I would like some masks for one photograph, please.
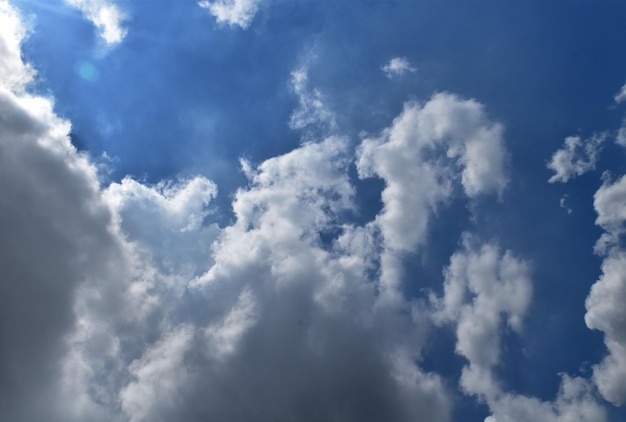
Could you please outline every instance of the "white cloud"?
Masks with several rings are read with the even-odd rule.
[[[408,72],[414,72],[417,70],[410,65],[409,61],[404,57],[393,57],[388,63],[381,67],[386,76],[390,79],[401,76]]]
[[[98,30],[100,37],[104,40],[107,45],[114,45],[120,43],[126,35],[127,31],[123,26],[125,15],[115,4],[107,0],[63,0],[69,5],[81,11],[85,18],[93,23]]]
[[[566,200],[567,202],[568,195],[566,194],[560,198],[559,205],[561,208],[565,209],[568,214],[570,214],[574,211],[566,205]]]
[[[69,143],[69,123],[56,117],[50,99],[28,95],[19,81],[27,81],[29,69],[15,53],[9,67],[23,72],[0,87],[0,200],[2,300],[0,323],[12,321],[0,331],[0,387],[4,401],[0,413],[2,420],[98,421],[239,420],[254,418],[269,420],[449,421],[451,402],[439,377],[422,371],[418,364],[427,329],[424,321],[413,317],[406,301],[393,308],[377,309],[375,272],[371,271],[377,249],[371,232],[364,227],[339,226],[339,215],[353,209],[354,190],[347,173],[352,156],[348,140],[333,136],[248,168],[249,186],[239,191],[233,201],[236,223],[223,229],[206,223],[207,207],[216,193],[215,185],[203,178],[147,186],[128,178],[101,189],[94,166]],[[2,32],[4,45],[19,46],[23,30]],[[341,230],[334,245],[323,245],[319,232]],[[1,17],[18,26],[17,14],[2,2]],[[20,379],[18,387],[8,379]]]
[[[530,303],[532,290],[528,264],[514,257],[509,250],[502,254],[496,245],[489,243],[476,248],[470,244],[475,241],[467,235],[464,240],[464,249],[452,255],[450,265],[445,272],[444,295],[440,300],[435,300],[437,311],[434,316],[436,322],[455,321],[457,326],[457,352],[469,361],[470,365],[464,369],[461,379],[461,385],[466,391],[483,395],[488,398],[495,397],[497,387],[491,380],[490,370],[500,362],[500,353],[501,319],[505,320],[510,329],[520,332],[525,313]]]
[[[606,255],[602,264],[602,274],[592,287],[585,303],[587,311],[585,321],[589,328],[603,331],[609,354],[594,369],[593,377],[599,389],[606,399],[616,405],[626,403],[626,309],[624,305],[626,298],[626,252],[621,245],[620,238],[624,232],[624,223],[626,219],[626,175],[614,182],[606,180],[594,197],[594,206],[598,216],[596,222],[605,231],[596,245],[596,252]]]
[[[372,224],[382,234],[385,250],[381,258],[381,291],[386,299],[393,301],[398,299],[400,281],[402,277],[400,258],[403,253],[421,245],[425,242],[430,219],[437,209],[451,199],[455,191],[455,185],[459,182],[465,194],[470,198],[491,192],[501,194],[508,181],[505,169],[508,158],[502,135],[503,127],[488,120],[481,104],[473,100],[464,100],[452,94],[442,93],[434,95],[426,104],[406,103],[403,111],[379,137],[363,139],[357,157],[357,170],[361,178],[378,176],[385,180],[386,186],[382,193],[383,210]]]
[[[27,94],[25,86],[33,72],[20,60],[19,47],[24,35],[17,13],[0,0],[0,45],[7,53],[0,88],[0,267],[0,420],[152,422],[221,420],[376,421],[450,421],[452,401],[442,378],[419,367],[430,326],[429,316],[403,296],[381,306],[381,277],[400,279],[400,254],[422,244],[432,212],[452,197],[455,186],[471,198],[488,192],[501,193],[507,182],[502,127],[488,119],[479,103],[440,93],[424,105],[410,104],[379,138],[363,140],[357,168],[362,176],[377,175],[385,179],[384,210],[374,221],[361,227],[344,223],[341,216],[354,211],[355,189],[347,172],[354,157],[348,140],[332,135],[256,165],[245,163],[248,182],[233,198],[234,223],[222,229],[210,223],[210,205],[217,192],[215,184],[201,177],[149,186],[128,178],[102,189],[95,166],[70,144],[70,124],[54,114],[52,100]],[[522,420],[534,410],[544,412],[533,420],[603,420],[603,414],[589,397],[589,386],[581,380],[564,376],[560,393],[552,404],[501,392],[491,370],[499,362],[502,319],[518,331],[531,296],[527,263],[491,244],[473,248],[469,243],[453,259],[447,274],[444,297],[437,300],[436,323],[456,322],[459,335],[457,350],[470,361],[461,382],[467,392],[496,398],[488,402],[497,420]],[[328,232],[334,240],[321,239]]]
[[[208,258],[211,252],[210,246],[219,233],[218,227],[214,224],[202,224],[209,213],[208,205],[217,193],[217,188],[214,183],[202,177],[198,177],[177,183],[163,182],[151,187],[147,186],[127,177],[120,182],[111,184],[103,193],[103,198],[114,212],[118,224],[125,235],[134,242],[138,243],[152,255],[152,259],[157,262],[162,271],[190,271],[194,276],[207,269],[211,262]]]
[[[548,179],[550,183],[560,182],[564,183],[573,178],[584,174],[595,169],[596,163],[603,144],[607,137],[607,133],[601,133],[584,140],[578,136],[573,136],[565,138],[563,147],[554,153],[550,162],[546,166],[556,173]]]
[[[626,176],[622,177],[612,184],[609,180],[608,172],[603,175],[604,181],[602,187],[594,194],[594,207],[598,216],[596,222],[604,231],[601,237],[596,244],[595,248],[597,253],[604,254],[619,244],[619,237],[625,232],[624,222],[626,219],[626,206],[624,206],[626,199]]]
[[[462,389],[466,394],[475,395],[489,406],[492,415],[486,418],[484,422],[504,422],[508,421],[523,422],[545,421],[552,422],[597,422],[606,420],[605,411],[595,398],[592,385],[586,380],[562,374],[561,385],[556,398],[551,402],[504,391],[500,383],[496,378],[494,369],[500,364],[501,342],[504,321],[514,332],[520,332],[525,314],[529,306],[532,290],[529,265],[514,256],[509,251],[502,253],[496,245],[488,243],[480,246],[471,245],[477,241],[465,235],[463,249],[452,256],[450,265],[445,273],[444,294],[442,298],[430,297],[435,306],[434,319],[437,324],[451,322],[455,324],[457,338],[456,351],[468,361],[461,374],[460,383]]]
[[[34,72],[30,66],[21,60],[21,41],[26,37],[27,29],[20,20],[18,12],[11,7],[7,1],[0,1],[0,56],[3,58],[0,62],[0,84],[3,88],[15,91],[19,91],[23,90],[25,85],[32,79]]]
[[[256,168],[249,167],[250,186],[237,192],[233,205],[237,222],[225,228],[213,246],[212,267],[203,275],[194,279],[187,291],[202,305],[186,317],[188,322],[180,329],[171,312],[165,325],[175,327],[130,367],[136,379],[123,390],[124,409],[129,420],[195,420],[197,414],[206,419],[227,417],[239,420],[248,418],[313,420],[339,418],[350,420],[449,420],[449,402],[438,376],[423,373],[415,363],[422,345],[425,327],[414,322],[407,312],[399,314],[400,309],[376,310],[375,282],[367,277],[367,252],[360,256],[358,229],[346,230],[336,248],[323,248],[318,233],[334,226],[336,215],[352,207],[353,189],[346,174],[349,158],[347,139],[332,137],[318,143],[309,143],[287,154],[267,160]],[[159,298],[166,308],[186,307],[184,300]],[[182,329],[184,334],[178,348],[168,346]],[[173,373],[169,361],[174,361],[177,372]],[[167,380],[161,388],[158,381],[162,376]]]
[[[466,196],[473,197],[490,192],[501,193],[508,182],[505,170],[507,155],[504,145],[501,125],[489,121],[481,104],[472,100],[464,100],[456,96],[444,93],[436,95],[422,106],[416,103],[407,103],[402,113],[379,137],[365,139],[360,146],[357,167],[361,177],[381,176],[387,183],[382,195],[384,209],[377,219],[388,246],[394,249],[407,250],[423,242],[431,213],[453,194],[453,183],[461,173],[460,181]]]
[[[258,9],[261,0],[203,0],[198,3],[199,6],[208,10],[216,19],[218,23],[224,23],[230,25],[230,26],[237,25],[244,29],[248,28],[254,17]]]

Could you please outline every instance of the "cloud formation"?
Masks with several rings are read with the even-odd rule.
[[[444,292],[443,297],[430,296],[435,308],[433,319],[438,324],[453,323],[456,328],[456,352],[467,360],[468,364],[463,368],[459,382],[465,394],[474,395],[489,406],[492,415],[486,418],[484,422],[503,422],[507,421],[524,422],[540,421],[569,422],[597,422],[607,420],[603,406],[595,399],[593,387],[587,380],[562,374],[560,388],[554,401],[549,402],[503,390],[502,383],[496,377],[496,368],[501,362],[502,338],[509,329],[515,333],[521,333],[524,317],[530,304],[532,291],[529,264],[513,255],[510,251],[501,252],[499,247],[492,243],[481,244],[473,237],[466,234],[463,239],[463,247],[451,257],[450,265],[445,272]]]
[[[389,79],[402,76],[408,72],[414,72],[417,70],[410,65],[409,61],[404,57],[394,57],[387,63],[381,67],[381,69]]]
[[[215,17],[217,22],[226,24],[230,26],[237,25],[243,29],[247,29],[251,23],[258,9],[261,0],[203,0],[198,3],[199,6],[206,9]]]
[[[555,174],[550,177],[549,182],[552,183],[560,182],[564,183],[577,176],[582,175],[590,171],[595,169],[599,154],[604,142],[608,138],[608,133],[601,133],[584,140],[578,136],[572,136],[565,138],[563,147],[555,152],[547,166],[549,169],[553,170]]]
[[[56,116],[50,99],[27,94],[25,86],[34,72],[22,61],[18,51],[25,32],[17,12],[4,0],[0,5],[0,19],[3,23],[0,44],[9,54],[2,57],[4,65],[0,70],[0,183],[3,193],[0,203],[0,224],[3,235],[0,244],[0,291],[2,303],[0,311],[0,418],[4,420],[26,421],[35,420],[69,420],[71,402],[60,398],[57,394],[62,371],[61,362],[67,350],[64,340],[74,326],[73,302],[76,289],[86,279],[100,279],[105,283],[117,274],[115,263],[122,260],[117,237],[111,232],[112,214],[100,197],[100,189],[95,167],[71,145],[69,138],[70,124]]]
[[[602,265],[602,274],[592,287],[585,303],[586,307],[585,322],[589,328],[604,331],[605,343],[609,353],[594,369],[593,377],[599,389],[606,399],[616,405],[621,405],[626,402],[626,310],[623,305],[626,298],[626,252],[623,247],[622,238],[626,216],[626,175],[612,183],[607,178],[594,197],[594,207],[598,215],[596,222],[604,231],[596,246],[596,251],[605,256]]]
[[[68,5],[80,10],[84,17],[88,20],[92,22],[99,31],[99,35],[107,45],[114,45],[120,43],[126,35],[127,31],[123,26],[125,17],[123,12],[113,3],[107,0],[64,0]]]
[[[560,390],[552,402],[504,391],[496,375],[508,329],[520,335],[531,298],[530,264],[512,252],[466,234],[444,273],[443,295],[426,305],[403,294],[403,256],[427,245],[429,228],[437,210],[459,195],[469,201],[482,195],[502,195],[508,181],[504,127],[490,119],[481,103],[443,92],[422,103],[409,102],[388,127],[376,135],[366,136],[356,149],[347,137],[333,135],[334,117],[318,92],[307,87],[306,71],[293,72],[292,82],[300,103],[290,120],[294,130],[323,125],[325,136],[307,137],[298,148],[257,164],[241,161],[248,180],[232,197],[232,223],[222,227],[213,222],[211,206],[218,189],[212,181],[199,176],[147,185],[129,177],[102,187],[94,164],[70,143],[71,124],[54,113],[52,100],[27,92],[34,71],[22,61],[20,47],[25,31],[15,10],[0,0],[0,50],[6,58],[0,67],[0,249],[0,420],[17,420],[145,422],[225,420],[298,421],[450,421],[453,409],[451,385],[422,367],[423,351],[433,330],[450,323],[456,330],[456,352],[468,361],[459,379],[461,391],[488,404],[492,414],[487,421],[604,421],[605,415],[588,380],[563,375]],[[605,396],[616,404],[623,400],[622,315],[616,301],[623,296],[623,258],[617,245],[624,221],[622,180],[605,184],[595,197],[599,223],[609,235],[603,244],[612,251],[587,302],[587,325],[604,331],[611,355],[594,369],[594,379]],[[357,213],[355,182],[349,167],[356,162],[358,176],[383,179],[382,210],[372,221],[359,225],[344,217]],[[242,19],[258,2],[219,2],[237,9],[225,22],[247,27],[255,13]]]

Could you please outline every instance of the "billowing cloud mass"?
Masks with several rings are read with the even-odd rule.
[[[112,218],[110,210],[101,199],[95,167],[71,145],[68,136],[70,124],[55,115],[51,100],[25,93],[25,85],[32,74],[30,67],[24,64],[18,54],[24,31],[16,11],[3,0],[0,4],[0,19],[3,23],[0,44],[6,53],[0,73],[0,183],[3,193],[0,203],[0,223],[2,234],[0,260],[0,373],[1,419],[14,421],[65,420],[67,407],[72,401],[60,400],[56,393],[61,371],[60,365],[67,350],[64,340],[74,326],[73,302],[77,287],[86,279],[100,279],[104,286],[124,269],[116,264],[123,261],[119,240],[111,230]]]
[[[598,216],[596,222],[604,231],[596,246],[597,251],[605,256],[602,266],[602,274],[597,282],[593,285],[585,303],[587,311],[585,321],[589,328],[604,331],[605,341],[609,353],[602,362],[595,366],[593,378],[605,398],[616,405],[620,405],[626,402],[626,309],[624,305],[626,298],[626,252],[623,247],[622,240],[626,218],[626,176],[622,176],[619,180],[612,182],[607,179],[594,196],[594,206]]]
[[[198,3],[199,6],[206,9],[215,17],[217,22],[226,24],[230,26],[237,25],[245,30],[251,23],[258,9],[261,0],[203,0]]]
[[[235,224],[222,229],[205,222],[216,187],[203,177],[149,186],[128,178],[101,189],[95,168],[69,141],[70,124],[53,114],[51,101],[4,85],[1,92],[2,212],[2,292],[1,369],[2,419],[68,421],[150,421],[226,419],[239,420],[448,421],[452,404],[438,375],[424,372],[418,365],[427,323],[413,316],[409,302],[377,308],[376,251],[375,236],[364,227],[344,227],[332,245],[324,245],[319,233],[337,231],[337,216],[353,209],[354,190],[346,172],[352,156],[347,139],[333,136],[249,168],[250,185],[240,190],[233,201]],[[22,32],[13,30],[3,41],[17,52]],[[4,2],[1,11],[4,18],[19,26],[18,15]],[[9,68],[30,72],[17,55]]]
[[[381,68],[387,77],[391,79],[395,77],[399,77],[403,75],[408,72],[414,72],[417,70],[413,67],[412,67],[407,59],[403,57],[394,57],[387,63]]]
[[[622,244],[626,214],[626,176],[611,182],[609,174],[595,195],[596,223],[604,232],[595,249],[603,257],[602,274],[586,298],[586,326],[603,332],[608,353],[587,379],[560,372],[560,386],[548,400],[517,392],[500,376],[509,338],[524,339],[524,321],[533,303],[533,261],[507,248],[505,239],[484,238],[473,220],[451,233],[453,241],[433,275],[410,272],[406,260],[425,257],[440,211],[456,201],[459,211],[476,216],[483,201],[496,208],[506,199],[511,158],[505,142],[505,129],[479,101],[444,92],[406,103],[375,129],[358,137],[342,133],[324,91],[311,86],[305,66],[295,68],[289,81],[297,104],[286,124],[302,137],[295,147],[271,158],[239,160],[246,180],[229,197],[232,215],[217,217],[218,185],[206,177],[189,175],[150,183],[128,176],[105,182],[87,153],[76,150],[72,123],[58,115],[52,98],[31,92],[35,70],[23,60],[22,46],[26,32],[19,13],[5,0],[0,0],[0,257],[0,421],[101,422],[242,421],[347,422],[452,422],[460,399],[480,408],[485,422],[604,422],[608,416],[599,394],[617,406],[626,401],[626,253]],[[571,136],[552,159],[553,181],[566,181],[593,168],[606,134],[586,140]],[[122,12],[106,1],[65,0],[95,23],[108,45],[123,39]],[[200,1],[219,22],[247,28],[261,0]],[[429,361],[433,337],[452,332],[460,366],[452,375]],[[378,206],[364,219],[361,192],[370,177],[381,181],[372,195]],[[391,78],[416,69],[398,56],[382,68]]]
[[[565,139],[563,147],[555,152],[547,166],[549,169],[553,170],[555,174],[550,177],[549,183],[563,182],[564,183],[577,176],[582,175],[590,171],[595,169],[598,157],[604,142],[608,138],[608,133],[599,133],[587,139],[583,139],[578,136],[570,136]]]
[[[122,41],[127,32],[123,26],[123,22],[125,18],[124,13],[119,9],[117,5],[107,0],[63,0],[69,5],[81,11],[85,18],[93,23],[98,30],[100,37],[104,40],[107,45],[114,45]]]

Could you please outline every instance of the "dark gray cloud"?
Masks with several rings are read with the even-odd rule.
[[[2,41],[4,52],[0,91],[0,224],[0,415],[3,420],[19,421],[54,420],[57,402],[51,393],[60,377],[60,360],[66,350],[63,339],[74,326],[73,301],[76,287],[87,277],[100,277],[110,261],[116,259],[117,249],[116,240],[109,230],[111,215],[101,199],[94,168],[70,146],[68,138],[69,124],[53,114],[51,100],[27,95],[22,89],[30,74],[29,68],[22,63],[18,54],[21,31],[15,12],[2,2],[0,9],[3,20]]]

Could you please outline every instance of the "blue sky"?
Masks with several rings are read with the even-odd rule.
[[[620,421],[626,419],[626,251],[623,241],[626,201],[625,45],[624,5],[616,1],[592,2],[217,0],[200,1],[0,0],[0,186],[5,195],[0,201],[0,301],[0,419],[14,421],[338,421]]]

